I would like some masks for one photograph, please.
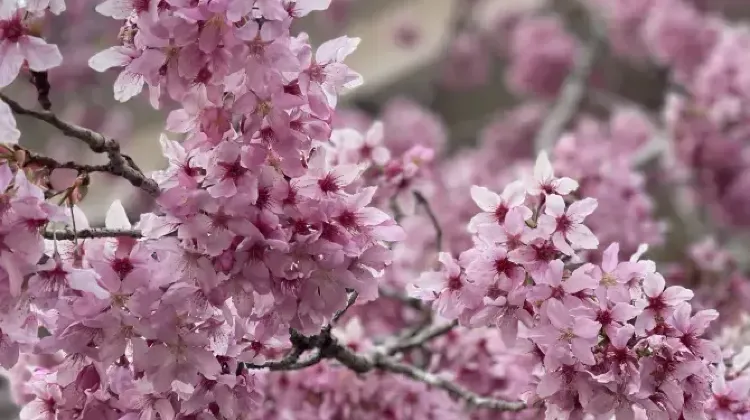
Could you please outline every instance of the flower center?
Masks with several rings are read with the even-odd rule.
[[[340,186],[338,185],[336,177],[333,174],[329,173],[327,175],[318,181],[319,188],[325,193],[334,193],[340,191]]]
[[[16,44],[20,39],[25,33],[25,30],[20,19],[21,18],[13,18],[6,21],[0,21],[0,39],[5,39]]]
[[[130,260],[131,259],[127,258],[117,258],[112,261],[111,266],[113,270],[119,275],[121,279],[127,275],[134,270],[134,266]]]

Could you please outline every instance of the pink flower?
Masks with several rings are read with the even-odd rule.
[[[301,58],[301,64],[304,69],[299,78],[300,86],[303,90],[308,92],[311,108],[316,115],[322,118],[328,117],[330,109],[336,107],[338,94],[342,91],[352,89],[362,84],[362,77],[342,62],[346,57],[355,51],[361,39],[343,36],[326,42],[320,45],[313,58],[311,50]]]
[[[495,193],[484,187],[474,186],[470,189],[472,199],[483,211],[472,218],[469,224],[469,231],[473,233],[477,232],[482,225],[491,224],[502,224],[505,220],[510,210],[518,208],[520,212],[520,216],[525,220],[531,217],[532,213],[527,207],[523,206],[526,196],[526,191],[524,186],[519,180],[506,186],[501,195]]]
[[[554,194],[564,196],[574,191],[578,188],[578,182],[570,178],[565,177],[561,178],[556,178],[546,152],[541,152],[538,157],[534,169],[534,175],[532,180],[528,183],[527,188],[528,193],[533,196],[537,196],[543,194],[549,195]]]
[[[303,17],[314,11],[327,10],[331,3],[331,0],[284,0],[285,8],[290,17],[297,18]]]
[[[102,15],[110,17],[119,20],[124,20],[130,17],[134,13],[137,15],[146,14],[146,13],[150,14],[152,18],[156,18],[158,8],[160,1],[158,0],[105,0],[105,1],[97,5],[95,10]]]
[[[449,318],[455,318],[465,309],[474,308],[481,300],[481,292],[477,286],[469,281],[463,273],[458,263],[450,254],[441,252],[438,259],[444,268],[438,272],[424,272],[416,282],[408,286],[408,291],[410,296],[431,301],[436,311],[442,316]]]
[[[584,317],[574,317],[570,312],[571,307],[553,299],[546,302],[546,316],[550,323],[536,327],[530,334],[533,341],[541,345],[547,346],[544,364],[547,369],[554,370],[563,363],[566,354],[571,354],[582,363],[588,365],[593,365],[595,361],[592,351],[593,347],[597,344],[599,331],[599,324],[592,320]]]
[[[555,260],[550,262],[547,270],[544,276],[538,279],[531,293],[531,298],[538,301],[556,300],[564,303],[571,308],[581,305],[581,299],[586,298],[597,285],[596,279],[589,276],[586,272],[589,268],[586,264],[573,271],[568,277],[564,279],[564,263],[560,260]]]
[[[563,198],[558,195],[551,194],[546,197],[545,206],[545,214],[540,216],[538,222],[538,231],[545,237],[552,235],[552,241],[559,250],[568,255],[574,255],[574,247],[580,249],[596,249],[598,245],[598,239],[583,223],[586,217],[595,211],[597,204],[597,200],[588,198],[572,203],[566,210]]]
[[[675,349],[685,348],[694,354],[710,362],[718,363],[722,358],[721,351],[717,344],[709,340],[699,338],[704,334],[710,323],[719,317],[719,313],[714,310],[701,310],[691,317],[691,305],[687,303],[681,303],[674,311],[671,315],[670,324],[674,325],[675,331],[668,335],[675,337],[673,345]]]
[[[139,58],[143,56],[141,51],[131,47],[121,46],[116,46],[100,52],[93,56],[89,61],[89,66],[93,69],[99,72],[103,72],[113,67],[124,67],[116,79],[114,86],[115,99],[119,101],[124,102],[139,94],[142,90],[144,82],[144,75],[136,72],[140,62]]]
[[[665,281],[663,275],[656,273],[648,273],[643,281],[643,291],[645,296],[636,302],[636,306],[644,311],[638,317],[635,324],[637,333],[642,335],[647,331],[652,330],[656,325],[656,317],[664,319],[673,313],[676,307],[680,304],[691,299],[695,295],[692,291],[680,286],[671,286],[665,289]]]
[[[15,79],[24,63],[27,63],[30,69],[37,72],[42,72],[58,66],[62,63],[62,57],[56,45],[49,45],[42,39],[31,35],[31,31],[22,19],[22,14],[19,10],[12,16],[0,21],[0,88],[7,86]]]
[[[296,179],[294,183],[297,188],[299,194],[313,199],[322,199],[328,197],[333,197],[344,193],[344,189],[352,183],[360,174],[361,170],[358,165],[343,165],[333,166],[327,162],[327,152],[323,149],[317,149],[312,156],[308,165],[308,174]]]

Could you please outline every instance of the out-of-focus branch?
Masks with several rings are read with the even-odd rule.
[[[333,317],[329,325],[335,325],[351,306],[353,306],[356,301],[358,297],[358,292],[352,290],[348,296],[346,306],[341,310],[336,312]]]
[[[7,103],[12,110],[19,115],[25,115],[45,122],[61,131],[65,135],[82,141],[88,145],[91,150],[97,153],[107,153],[109,160],[109,169],[105,171],[128,180],[134,186],[143,190],[154,197],[159,194],[159,187],[153,180],[148,178],[136,167],[130,163],[133,159],[121,153],[119,144],[116,140],[108,138],[102,134],[97,132],[60,119],[53,112],[31,110],[24,107],[17,102],[0,93],[0,99]]]
[[[424,304],[418,299],[412,298],[405,295],[389,289],[380,286],[379,291],[380,296],[400,301],[407,306],[412,308],[416,310],[424,310]]]
[[[439,222],[427,199],[419,192],[415,190],[414,195],[416,200],[425,210],[432,224],[436,234],[436,247],[438,252],[442,251],[443,232]]]
[[[54,240],[52,239],[61,240],[92,239],[97,238],[115,238],[120,237],[141,238],[142,236],[140,230],[132,229],[121,229],[91,228],[93,229],[83,229],[74,231],[69,229],[54,231],[44,231],[43,236],[45,239]]]
[[[392,345],[386,347],[385,354],[392,355],[410,350],[422,346],[432,340],[448,333],[458,325],[457,320],[446,324],[433,326],[421,331],[415,335],[396,342]]]
[[[589,39],[580,52],[571,71],[564,81],[554,105],[545,119],[534,139],[534,147],[537,152],[551,149],[579,111],[584,101],[590,76],[597,58],[604,44],[605,35],[602,24],[592,11],[588,16],[589,28]]]
[[[378,369],[403,375],[415,380],[446,391],[454,397],[463,401],[472,407],[481,408],[487,408],[502,411],[520,411],[528,407],[521,401],[508,401],[499,399],[483,397],[473,393],[458,385],[456,383],[420,369],[414,366],[399,362],[387,357],[380,356],[375,358],[374,367]]]

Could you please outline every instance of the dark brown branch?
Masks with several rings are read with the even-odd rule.
[[[24,150],[26,157],[24,165],[33,164],[43,166],[51,170],[62,168],[69,169],[74,169],[81,173],[105,172],[109,173],[111,169],[111,165],[107,164],[103,165],[94,165],[82,164],[72,161],[64,162],[60,162],[52,158],[34,153],[28,150]]]
[[[53,239],[60,240],[90,239],[97,238],[115,238],[120,237],[141,238],[142,236],[139,230],[108,229],[104,228],[94,228],[90,229],[83,229],[75,231],[69,229],[56,231],[44,231],[42,236],[46,239],[53,240]]]
[[[324,329],[320,334],[309,337],[305,337],[293,331],[291,338],[294,348],[293,353],[294,357],[287,357],[279,363],[272,362],[262,365],[246,365],[250,368],[268,368],[272,370],[296,370],[311,366],[325,359],[331,359],[358,373],[366,373],[376,369],[401,375],[437,388],[443,389],[455,398],[462,400],[472,407],[479,407],[492,409],[500,411],[520,411],[526,408],[525,402],[517,401],[508,401],[480,396],[469,391],[453,382],[413,366],[395,360],[382,353],[377,353],[370,355],[360,354],[339,343],[337,339]],[[304,350],[318,348],[318,353],[305,361],[297,363],[299,356]],[[295,361],[286,363],[287,359]]]
[[[58,129],[67,136],[83,141],[93,151],[97,153],[106,153],[109,158],[109,168],[108,172],[126,179],[134,186],[141,189],[153,196],[159,195],[159,188],[155,181],[146,177],[142,172],[131,165],[133,159],[121,153],[119,144],[116,140],[108,138],[100,133],[60,119],[52,112],[31,110],[24,107],[17,102],[0,93],[0,97],[17,115],[25,115],[45,122]]]

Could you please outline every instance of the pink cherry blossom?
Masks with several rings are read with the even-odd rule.
[[[569,256],[574,253],[574,248],[585,249],[595,249],[599,245],[596,237],[583,223],[584,219],[596,210],[597,204],[596,199],[588,198],[575,202],[566,209],[563,198],[557,195],[551,194],[546,197],[545,206],[545,214],[540,216],[538,222],[538,229],[543,236],[552,235],[552,240],[556,247]]]

